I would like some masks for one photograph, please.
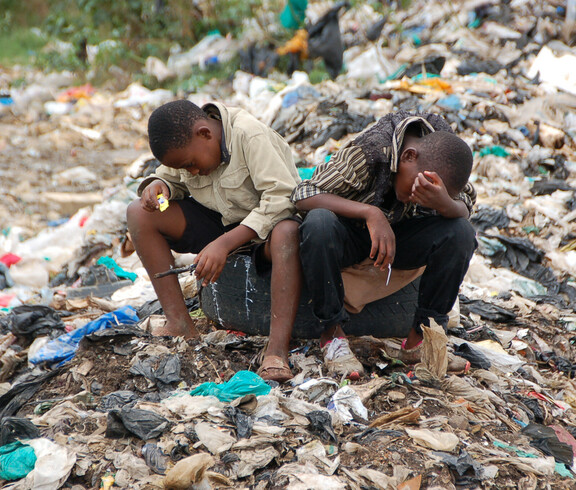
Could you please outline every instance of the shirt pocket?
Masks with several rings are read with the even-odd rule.
[[[219,185],[222,190],[222,196],[231,206],[246,210],[251,210],[258,206],[260,199],[259,194],[254,187],[251,177],[247,168],[242,167],[224,175],[219,179]]]

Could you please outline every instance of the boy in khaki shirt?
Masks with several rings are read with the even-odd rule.
[[[213,103],[200,108],[188,100],[178,100],[164,105],[155,110],[149,120],[148,129],[151,151],[162,164],[156,173],[145,179],[139,187],[140,198],[129,205],[127,212],[128,227],[135,247],[149,275],[167,320],[166,326],[152,333],[156,335],[170,335],[196,338],[200,335],[191,320],[176,275],[154,278],[156,273],[169,269],[174,262],[171,250],[183,253],[195,253],[196,275],[205,285],[218,279],[228,255],[242,245],[254,241],[262,243],[256,258],[272,263],[271,290],[271,318],[269,342],[259,374],[265,379],[283,382],[292,377],[288,362],[289,342],[300,296],[301,272],[299,249],[298,220],[292,219],[295,209],[289,197],[300,180],[288,144],[275,132],[244,110]],[[169,207],[160,211],[159,193],[169,200]]]

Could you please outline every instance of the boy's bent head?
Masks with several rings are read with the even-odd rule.
[[[155,157],[161,162],[168,151],[183,148],[190,142],[193,136],[193,129],[197,121],[208,118],[206,114],[199,106],[187,100],[177,100],[163,105],[154,110],[149,119],[148,124],[148,132],[150,148]]]
[[[417,164],[419,172],[428,171],[436,172],[442,179],[447,189],[451,195],[456,195],[464,188],[470,176],[473,163],[473,158],[471,150],[467,143],[455,134],[445,131],[436,131],[423,136],[418,143],[418,154]]]

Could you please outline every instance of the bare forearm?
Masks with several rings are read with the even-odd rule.
[[[469,218],[469,212],[468,208],[464,202],[459,200],[455,200],[451,199],[447,206],[441,209],[438,209],[439,214],[446,218],[460,218],[458,217]]]
[[[246,226],[241,224],[217,238],[216,240],[222,244],[226,248],[229,253],[248,242],[257,237],[257,233],[252,229]]]
[[[335,194],[318,194],[309,198],[299,201],[294,204],[299,211],[309,211],[318,208],[328,209],[338,215],[349,218],[366,220],[374,211],[379,209],[372,205],[346,199]]]

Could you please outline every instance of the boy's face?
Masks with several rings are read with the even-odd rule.
[[[398,170],[394,182],[394,187],[397,199],[403,203],[407,203],[410,201],[410,197],[412,193],[412,189],[419,171],[418,166],[416,161],[402,161],[398,167]]]
[[[216,169],[221,164],[221,158],[220,139],[215,137],[215,133],[205,126],[199,128],[195,125],[192,138],[184,147],[172,149],[167,151],[161,163],[170,168],[187,170],[193,175],[208,175]]]

